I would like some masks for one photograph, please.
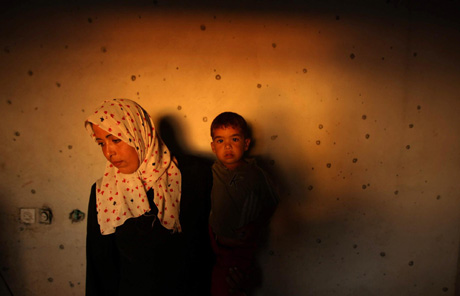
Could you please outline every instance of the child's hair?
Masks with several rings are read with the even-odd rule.
[[[224,128],[231,127],[236,129],[239,128],[245,138],[250,138],[250,134],[248,126],[244,118],[240,115],[236,113],[232,112],[224,112],[220,114],[213,120],[210,130],[212,139],[214,136],[214,130],[220,128]]]

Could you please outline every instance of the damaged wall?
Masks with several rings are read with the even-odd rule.
[[[215,7],[137,1],[128,5],[101,2],[97,5],[81,3],[36,5],[30,2],[5,8],[0,21],[0,108],[2,143],[0,147],[0,272],[14,295],[83,295],[85,282],[85,222],[72,222],[68,215],[77,208],[85,213],[91,185],[103,172],[105,160],[84,129],[83,121],[103,99],[127,98],[137,101],[149,111],[156,123],[169,121],[182,149],[197,155],[211,157],[209,124],[222,111],[236,111],[248,120],[254,132],[254,145],[251,152],[272,175],[279,188],[281,203],[271,225],[270,239],[260,252],[260,265],[263,283],[256,295],[454,295],[458,267],[460,207],[459,185],[460,39],[459,22],[453,16],[459,2],[443,0],[432,4],[428,1],[415,4],[404,1],[364,1],[295,4],[280,6],[276,4],[232,5]],[[19,208],[52,208],[53,224],[24,224],[19,221]]]

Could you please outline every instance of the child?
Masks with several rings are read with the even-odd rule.
[[[263,227],[267,225],[272,214],[278,202],[277,196],[270,185],[265,174],[256,164],[254,160],[242,158],[248,149],[251,141],[247,124],[243,117],[233,112],[224,112],[217,116],[211,124],[211,148],[218,158],[212,166],[213,176],[213,186],[211,196],[211,212],[209,220],[213,249],[216,255],[216,263],[213,269],[212,287],[211,291],[213,296],[236,295],[245,295],[231,290],[226,281],[230,270],[236,269],[247,276],[254,261],[257,239]]]

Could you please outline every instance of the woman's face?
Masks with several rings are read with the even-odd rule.
[[[103,153],[107,160],[113,164],[121,173],[125,174],[129,174],[134,173],[138,169],[139,165],[139,159],[137,154],[136,149],[126,143],[120,139],[100,128],[96,125],[92,124],[93,129],[97,143],[101,146]]]

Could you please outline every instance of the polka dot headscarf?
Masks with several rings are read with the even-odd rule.
[[[85,123],[87,129],[95,140],[95,136],[91,124],[95,124],[107,132],[122,140],[137,150],[140,165],[136,172],[129,174],[123,174],[108,161],[103,177],[96,182],[96,201],[98,221],[102,234],[107,235],[115,232],[116,227],[122,225],[127,219],[141,216],[151,210],[146,193],[152,188],[154,192],[154,203],[158,209],[157,218],[165,228],[175,231],[181,231],[179,220],[179,214],[181,190],[181,173],[172,159],[169,150],[157,134],[151,117],[142,107],[133,101],[125,99],[116,99],[106,101],[91,115],[87,119]]]

